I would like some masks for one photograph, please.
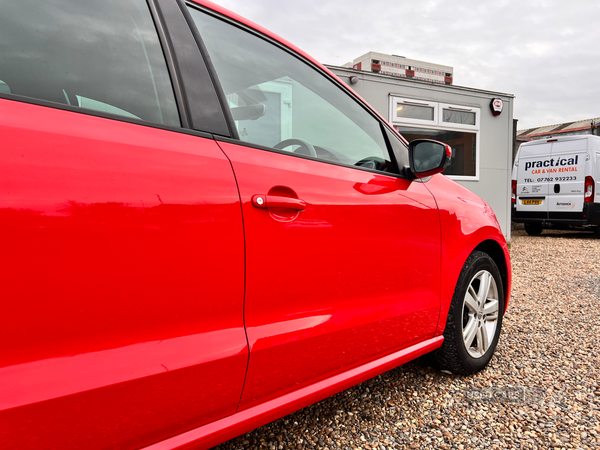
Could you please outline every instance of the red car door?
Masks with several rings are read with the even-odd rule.
[[[436,203],[423,183],[407,181],[391,156],[391,139],[401,148],[397,158],[406,158],[406,148],[371,112],[321,73],[293,55],[262,38],[195,9],[189,9],[220,79],[240,140],[223,139],[218,143],[232,163],[243,204],[247,264],[245,318],[251,355],[241,405],[242,409],[433,336],[439,316],[440,228]]]
[[[247,269],[245,318],[251,354],[242,406],[248,406],[432,336],[437,323],[439,306],[439,264],[440,250],[438,213],[433,198],[422,183],[412,183],[402,179],[232,144],[220,143],[233,165],[240,188],[245,226]],[[297,198],[307,204],[303,210],[297,211],[294,205],[258,209],[252,199],[257,193],[270,202]]]
[[[153,20],[144,0],[89,2],[66,2],[26,0],[5,5],[0,20],[1,85],[0,112],[0,296],[2,307],[0,366],[0,449],[53,448],[140,448],[236,412],[249,359],[243,321],[244,241],[239,195],[230,163],[211,136],[182,130],[173,90]],[[74,29],[83,34],[74,40]]]

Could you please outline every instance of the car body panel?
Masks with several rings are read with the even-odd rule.
[[[246,287],[245,320],[251,354],[241,407],[245,408],[326,377],[386,353],[396,351],[414,342],[432,337],[436,327],[440,302],[440,228],[436,204],[431,194],[422,183],[320,161],[223,142],[218,143],[231,161],[240,190],[245,223],[247,278]],[[304,211],[278,208],[262,209],[252,205],[252,197],[257,194],[296,197],[308,203]]]
[[[504,287],[505,295],[505,312],[508,305],[510,291],[511,269],[508,248],[492,209],[478,196],[442,174],[434,176],[425,184],[435,197],[439,210],[442,234],[442,301],[440,319],[436,334],[442,334],[445,327],[447,312],[451,302],[459,275],[465,262],[470,254],[479,246],[487,242],[495,246],[500,257],[495,261],[506,282]]]
[[[42,440],[62,444],[64,448],[75,447],[80,438],[96,436],[99,447],[112,440],[140,446],[166,435],[179,433],[236,411],[246,369],[248,352],[243,323],[244,246],[239,198],[231,167],[214,140],[39,106],[0,99],[0,132],[4,138],[0,168],[0,229],[3,269],[0,273],[4,322],[0,332],[3,347],[0,358],[0,443],[26,437],[28,445]],[[60,423],[71,423],[72,433],[65,433]],[[25,449],[26,441],[14,444]]]
[[[443,337],[437,336],[404,349],[297,390],[277,398],[239,412],[231,416],[144,448],[143,450],[204,450],[246,432],[263,425],[330,396],[434,350],[442,345]]]

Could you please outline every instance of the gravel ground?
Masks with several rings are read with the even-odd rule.
[[[418,360],[388,372],[270,424],[216,447],[220,450],[247,449],[370,449],[385,450],[401,448],[488,449],[521,448],[525,449],[570,448],[579,449],[600,448],[600,353],[597,342],[600,331],[600,241],[593,233],[546,230],[541,237],[529,237],[521,229],[513,232],[512,242],[513,286],[511,300],[498,347],[488,368],[475,376],[463,377],[440,373]]]

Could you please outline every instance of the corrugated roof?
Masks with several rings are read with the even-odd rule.
[[[600,123],[600,117],[594,118],[559,124],[542,126],[540,127],[517,131],[517,136],[520,138],[539,136],[549,134],[559,134],[583,130],[590,127],[591,123],[598,124]]]
[[[572,125],[576,123],[577,122],[569,122],[560,125],[552,130],[554,132],[559,131],[563,129],[565,129]]]

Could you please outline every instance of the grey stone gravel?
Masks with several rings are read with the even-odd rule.
[[[421,360],[414,361],[281,419],[216,447],[220,450],[247,449],[281,450],[286,449],[363,449],[382,450],[421,448],[444,449],[585,449],[600,448],[600,350],[598,344],[600,333],[600,240],[588,232],[546,230],[540,237],[529,237],[521,230],[515,230],[512,239],[513,286],[510,305],[496,353],[487,369],[473,376],[464,377],[445,374],[430,368]]]

